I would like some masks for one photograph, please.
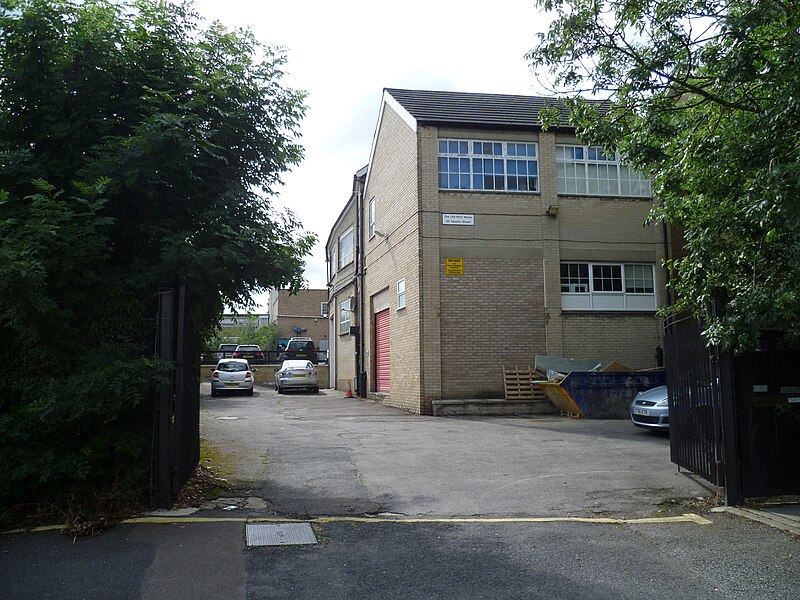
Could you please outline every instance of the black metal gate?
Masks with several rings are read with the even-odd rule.
[[[800,350],[786,346],[777,332],[763,332],[759,348],[754,352],[734,357],[729,353],[705,345],[699,324],[694,318],[670,321],[665,328],[667,381],[669,394],[671,461],[716,485],[724,485],[726,504],[739,504],[746,498],[800,494],[800,411]]]
[[[169,387],[160,391],[158,395],[155,428],[155,440],[156,444],[154,460],[153,503],[157,508],[170,508],[174,497],[195,470],[199,461],[199,372],[198,355],[195,351],[192,332],[189,326],[187,306],[188,296],[185,285],[178,288],[161,288],[158,296],[157,353],[159,357],[173,362],[175,367],[171,374],[171,383]]]
[[[666,358],[665,362],[669,395],[670,441],[671,461],[716,485],[721,485],[724,479],[722,455],[721,410],[719,385],[720,377],[719,363],[715,348],[708,348],[702,339],[700,324],[694,319],[687,318],[667,323],[665,333]]]

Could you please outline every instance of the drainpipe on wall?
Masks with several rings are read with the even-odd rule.
[[[363,257],[363,242],[361,233],[362,227],[361,223],[363,212],[363,194],[358,179],[354,177],[354,195],[356,219],[355,238],[356,266],[355,287],[355,300],[358,323],[355,338],[355,361],[356,383],[356,395],[361,398],[366,398],[365,379],[362,375],[363,351]]]

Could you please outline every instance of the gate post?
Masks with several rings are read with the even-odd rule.
[[[736,415],[736,403],[734,387],[734,362],[731,349],[719,353],[719,382],[721,402],[723,455],[725,501],[726,506],[735,506],[742,503],[741,479],[739,455],[738,426]]]
[[[171,453],[171,418],[172,414],[171,405],[173,392],[171,384],[168,388],[159,390],[158,395],[156,428],[157,426],[157,462],[156,467],[155,504],[156,508],[171,509],[172,501]],[[174,288],[160,288],[158,296],[158,319],[157,323],[158,339],[158,356],[163,359],[173,360],[174,322]]]

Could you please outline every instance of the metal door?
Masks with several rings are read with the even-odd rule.
[[[387,309],[380,312],[375,315],[375,344],[376,392],[390,392],[390,322],[389,315],[390,311]]]

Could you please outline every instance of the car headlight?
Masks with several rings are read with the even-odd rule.
[[[668,398],[664,398],[666,399],[663,399],[658,402],[657,402],[656,406],[668,406]]]

